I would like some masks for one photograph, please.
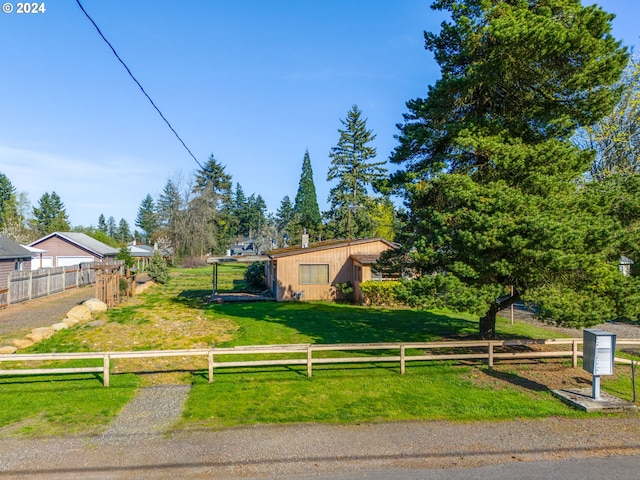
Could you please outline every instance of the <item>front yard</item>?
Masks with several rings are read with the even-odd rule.
[[[482,362],[431,363],[411,364],[403,376],[395,364],[324,365],[314,367],[313,379],[307,379],[305,367],[261,367],[218,370],[215,383],[207,384],[206,363],[200,358],[173,358],[117,361],[112,369],[112,387],[105,389],[95,374],[64,376],[0,378],[0,401],[16,407],[0,409],[0,434],[54,433],[64,431],[97,431],[110,421],[141,385],[186,383],[193,385],[180,428],[225,426],[269,422],[362,422],[396,420],[494,420],[543,417],[552,415],[578,417],[585,415],[567,407],[551,396],[549,389],[587,383],[591,378],[580,368],[574,370],[567,361],[527,361],[523,363],[500,363],[491,371]],[[384,309],[335,304],[295,302],[279,303],[207,304],[211,289],[210,268],[173,270],[170,283],[153,287],[131,301],[32,347],[32,352],[107,351],[198,348],[202,347],[302,343],[339,343],[423,341],[473,338],[477,330],[477,320],[469,316],[440,312],[422,312],[406,309]],[[499,318],[498,331],[501,338],[550,338],[558,334],[522,323],[511,325],[507,319]],[[603,388],[620,397],[631,399],[631,381],[626,367],[619,367],[617,376],[603,378]],[[220,289],[241,289],[242,266],[226,265],[219,273]]]

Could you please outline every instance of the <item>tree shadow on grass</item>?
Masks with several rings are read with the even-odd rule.
[[[314,339],[315,343],[331,344],[336,343],[422,342],[451,338],[459,339],[474,338],[477,334],[477,322],[452,315],[431,313],[406,309],[388,309],[310,302],[297,302],[277,303],[227,304],[205,307],[215,309],[216,313],[286,326]]]
[[[522,388],[537,392],[544,392],[551,390],[548,386],[535,381],[512,373],[497,371],[493,369],[485,369],[485,374],[496,379],[503,381]]]

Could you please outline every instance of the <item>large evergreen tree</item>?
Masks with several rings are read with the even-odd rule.
[[[289,242],[294,236],[295,211],[292,203],[288,195],[285,195],[282,200],[279,208],[276,213],[275,224],[278,239],[277,241],[279,246],[287,246]]]
[[[144,232],[144,240],[146,244],[151,241],[158,227],[155,202],[149,193],[140,204],[137,216],[135,221],[135,225],[141,228]]]
[[[313,175],[309,152],[306,149],[303,161],[302,170],[297,193],[295,198],[294,209],[296,213],[296,219],[298,226],[297,231],[307,230],[311,238],[318,236],[321,232],[322,228],[322,221],[317,199],[317,195]],[[298,240],[294,241],[292,239],[292,243],[298,243]]]
[[[425,33],[427,49],[433,51],[443,74],[424,99],[410,100],[392,160],[405,166],[394,178],[407,195],[408,224],[402,241],[419,278],[409,284],[411,299],[428,306],[443,305],[480,313],[480,337],[494,337],[496,312],[521,298],[538,306],[542,314],[566,325],[589,325],[620,316],[620,292],[629,291],[617,269],[619,242],[613,232],[615,224],[576,181],[589,169],[594,154],[581,150],[570,141],[577,127],[591,124],[610,112],[618,97],[611,87],[618,79],[627,60],[627,52],[610,34],[612,16],[595,5],[582,8],[578,0],[440,0],[433,7],[451,12],[451,21],[443,23],[440,34]],[[508,295],[510,285],[515,285],[515,295]]]
[[[354,104],[344,120],[340,120],[345,129],[339,129],[340,136],[337,145],[330,150],[331,162],[326,181],[337,180],[337,184],[330,190],[328,200],[330,208],[326,215],[328,226],[335,238],[363,238],[372,237],[377,231],[373,215],[378,201],[372,195],[372,184],[384,178],[386,171],[384,167],[385,161],[375,162],[376,149],[370,145],[375,138],[373,132],[367,129],[366,120],[361,117],[362,111]]]
[[[47,235],[56,231],[70,231],[70,225],[64,204],[54,190],[51,194],[45,192],[38,201],[38,206],[33,208],[33,213],[35,225],[40,235]]]
[[[17,215],[16,202],[16,190],[9,178],[0,171],[0,228],[3,228],[7,224],[8,219],[13,218]]]

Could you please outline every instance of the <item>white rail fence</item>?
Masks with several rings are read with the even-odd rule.
[[[280,366],[307,365],[307,375],[311,378],[314,365],[329,364],[396,362],[400,367],[400,373],[405,374],[407,362],[476,360],[485,361],[491,369],[497,360],[571,357],[574,369],[578,364],[578,359],[582,354],[578,347],[582,342],[581,338],[537,340],[532,339],[496,341],[492,340],[482,341],[383,343],[334,344],[300,344],[245,346],[201,349],[65,353],[0,355],[0,362],[38,362],[80,360],[100,360],[102,365],[86,367],[62,367],[46,366],[30,369],[20,368],[0,370],[0,376],[87,373],[102,373],[104,387],[109,387],[112,362],[121,359],[159,358],[164,357],[206,357],[208,361],[208,383],[214,382],[214,369],[239,367]],[[392,355],[379,355],[332,357],[314,357],[314,352],[336,352],[357,351],[366,352],[375,350],[398,351]],[[297,354],[298,358],[267,358],[258,360],[230,361],[220,356],[253,355],[264,356]],[[558,350],[535,351],[531,350],[502,351],[541,345],[559,346]],[[616,339],[616,346],[627,345],[640,346],[640,339]],[[631,360],[616,357],[615,362],[631,364]],[[463,352],[449,353],[453,350],[463,350]],[[437,354],[438,350],[447,352]]]

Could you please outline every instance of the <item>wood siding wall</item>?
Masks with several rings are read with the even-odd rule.
[[[277,301],[298,299],[296,294],[302,292],[300,300],[333,300],[336,296],[336,283],[349,282],[354,283],[354,265],[350,255],[365,255],[378,254],[389,249],[388,245],[381,241],[371,241],[373,242],[354,245],[336,247],[324,250],[301,252],[290,255],[280,256],[275,259],[275,269],[273,260],[267,273],[269,285],[273,290],[274,275],[277,280],[276,291],[276,297]],[[324,285],[299,284],[299,265],[320,265],[324,264],[329,265],[329,283]],[[370,278],[370,268],[362,266],[363,281]]]

